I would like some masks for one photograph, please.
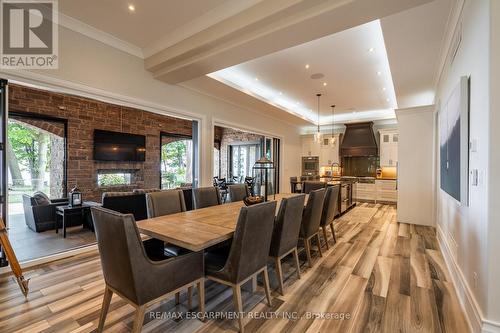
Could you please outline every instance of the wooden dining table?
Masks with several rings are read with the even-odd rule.
[[[137,226],[140,232],[145,235],[185,248],[192,251],[200,251],[219,243],[232,238],[241,208],[245,206],[242,200],[238,202],[228,203],[164,216],[138,221]],[[280,205],[281,199],[291,197],[299,194],[276,194],[275,199],[271,195],[269,200],[277,200],[277,206],[276,211],[278,211]]]

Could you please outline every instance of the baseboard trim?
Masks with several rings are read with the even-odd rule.
[[[451,251],[443,231],[438,223],[437,228],[437,234],[438,242],[446,264],[452,276],[454,287],[464,311],[468,323],[472,332],[477,333],[500,333],[500,323],[498,323],[484,319],[482,312],[460,268],[451,254]]]

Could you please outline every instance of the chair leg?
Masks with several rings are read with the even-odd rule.
[[[180,292],[177,292],[175,295],[175,305],[179,305],[180,303]]]
[[[310,244],[310,239],[305,238],[304,241],[305,249],[307,258],[308,266],[311,267],[312,267],[311,251]]]
[[[106,286],[103,299],[101,311],[99,321],[97,332],[100,333],[103,331],[104,326],[106,318],[109,308],[113,293],[113,291]]]
[[[301,278],[300,265],[298,255],[298,251],[296,247],[295,248],[293,252],[293,256],[294,254],[296,268],[298,280],[299,279]]]
[[[132,333],[137,333],[141,332],[143,324],[146,307],[147,306],[143,305],[137,308],[133,326]]]
[[[279,293],[283,296],[284,294],[283,289],[284,291],[283,280],[283,273],[281,263],[281,261],[279,257],[275,257],[275,263],[278,280],[279,286]]]
[[[325,241],[326,245],[326,249],[329,250],[329,247],[327,235],[326,226],[323,226],[322,228],[323,234]]]
[[[270,285],[269,280],[268,271],[266,266],[263,271],[264,281],[264,286],[267,300],[270,307],[272,306],[271,297]]]
[[[192,297],[193,287],[191,286],[188,287],[187,295],[187,299],[188,309],[191,310],[192,308]]]
[[[320,257],[323,257],[322,249],[321,247],[321,243],[319,233],[319,229],[317,233],[316,232],[316,237],[318,245],[318,249]]]
[[[333,222],[330,224],[330,227],[332,232],[334,243],[338,242],[337,241],[335,232]]]
[[[239,328],[240,333],[244,333],[243,312],[242,302],[240,285],[237,284],[232,287],[233,291],[233,296],[234,306],[237,313]]]
[[[197,282],[198,297],[199,311],[201,314],[203,323],[205,320],[205,291],[204,280],[202,279],[201,281]]]

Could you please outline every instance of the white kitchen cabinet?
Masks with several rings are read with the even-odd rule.
[[[372,183],[359,183],[359,181],[356,185],[356,199],[362,201],[371,201],[375,202],[377,198],[376,195],[377,194],[376,189],[376,184]]]
[[[397,181],[395,180],[376,180],[375,182],[376,188],[376,192],[377,202],[384,202],[393,203],[397,202]]]
[[[398,147],[399,135],[396,129],[392,129],[388,130],[384,129],[379,131],[380,135],[380,167],[396,167],[398,160]]]
[[[340,163],[339,154],[340,138],[338,134],[335,137],[335,142],[333,146],[331,145],[332,135],[325,135],[322,137],[322,141],[320,146],[320,150],[319,159],[320,166],[329,166],[335,163]]]
[[[316,142],[314,142],[314,140],[313,136],[309,135],[305,136],[302,136],[302,156],[320,156],[320,144]]]

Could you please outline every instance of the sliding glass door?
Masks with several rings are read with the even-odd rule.
[[[8,81],[0,79],[0,215],[5,223],[7,219],[7,184],[6,161],[6,129],[7,107]],[[8,265],[4,252],[0,244],[0,268]]]
[[[194,161],[196,156],[192,137],[183,135],[166,133],[161,133],[161,158],[160,167],[161,189],[168,189],[188,186],[192,186],[195,179],[195,165]]]
[[[231,145],[229,150],[230,170],[230,179],[236,179],[236,181],[241,182],[248,176],[252,176],[252,168],[256,161],[260,156],[260,144],[244,144],[240,145]]]

